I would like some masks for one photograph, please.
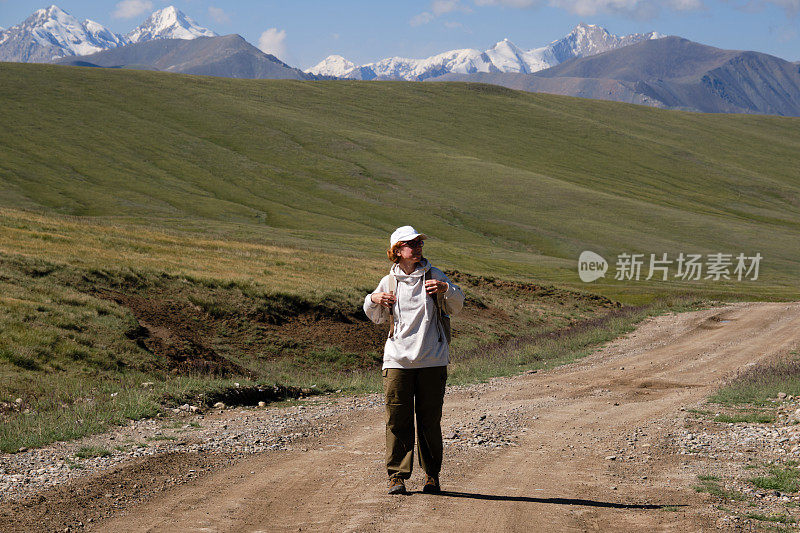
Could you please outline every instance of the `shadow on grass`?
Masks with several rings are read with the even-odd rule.
[[[438,494],[441,496],[492,501],[506,501],[581,506],[621,509],[657,510],[657,509],[686,507],[686,505],[664,504],[630,504],[598,501],[592,500],[572,498],[543,498],[520,496],[511,496],[495,495],[449,491],[443,490]]]

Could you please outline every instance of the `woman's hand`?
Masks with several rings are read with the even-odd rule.
[[[373,303],[380,305],[387,308],[393,306],[396,301],[396,297],[392,293],[382,292],[377,292],[370,295]]]
[[[445,293],[448,289],[448,284],[445,282],[432,279],[425,281],[426,292],[430,295],[434,295],[438,293]]]

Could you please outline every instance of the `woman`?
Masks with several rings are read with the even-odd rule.
[[[390,333],[385,345],[382,371],[386,403],[386,460],[390,494],[406,494],[404,480],[408,480],[412,472],[414,439],[414,413],[416,417],[419,462],[426,475],[423,493],[440,493],[439,476],[442,463],[443,447],[441,428],[442,411],[449,358],[448,340],[437,307],[437,295],[442,294],[443,314],[456,314],[462,309],[464,296],[460,288],[450,281],[444,273],[432,266],[422,255],[423,240],[428,237],[409,226],[403,226],[393,232],[387,254],[393,264],[389,274],[381,280],[376,290],[365,298],[364,311],[374,323],[390,322]]]

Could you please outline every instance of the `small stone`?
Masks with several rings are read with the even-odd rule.
[[[216,409],[225,409],[226,407],[226,405],[222,402],[216,402],[213,407]]]
[[[197,413],[201,411],[201,409],[197,406],[190,406],[189,408],[190,412],[195,413]]]
[[[779,400],[783,400],[787,398],[787,394],[784,392],[779,392],[777,396]]]
[[[618,369],[620,370],[624,370],[625,368],[626,367],[622,366]]]
[[[535,374],[539,371],[537,370],[529,370],[525,373],[530,374]]]
[[[611,490],[618,490],[618,487],[617,486],[613,486],[612,485]]]
[[[16,404],[19,405],[23,403],[23,402],[22,398],[16,398],[15,401]]]
[[[263,401],[259,401],[258,403],[258,407],[262,407],[260,408],[266,407],[267,403]]]
[[[449,440],[453,440],[458,438],[459,436],[460,435],[456,432],[452,432],[445,437],[445,438]]]
[[[141,385],[144,388],[149,388],[153,387],[154,384],[155,383],[147,381],[149,382],[142,382]]]
[[[613,461],[617,459],[617,456],[615,455],[610,455],[605,457],[605,460]]]

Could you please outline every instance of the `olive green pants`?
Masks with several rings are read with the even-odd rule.
[[[389,477],[410,478],[413,464],[414,434],[414,416],[416,413],[416,427],[419,462],[425,473],[438,479],[442,464],[443,446],[441,427],[442,410],[447,376],[447,366],[441,366],[417,369],[386,369],[382,371],[385,396],[386,416],[386,464]]]

